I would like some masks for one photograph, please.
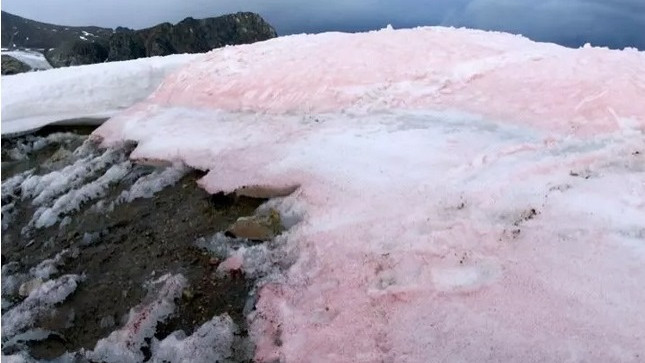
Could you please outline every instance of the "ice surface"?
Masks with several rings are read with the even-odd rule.
[[[284,200],[299,218],[283,238],[300,255],[281,280],[263,285],[252,317],[251,334],[257,345],[256,360],[293,362],[550,361],[640,361],[645,355],[645,289],[645,230],[645,53],[592,48],[574,49],[532,42],[519,36],[461,29],[424,28],[353,34],[333,33],[284,37],[265,42],[216,50],[174,74],[146,101],[112,119],[94,133],[107,145],[129,139],[139,142],[132,158],[178,161],[209,172],[199,183],[210,192],[232,192],[244,186],[300,187]]]
[[[190,54],[148,58],[121,62],[114,62],[54,69],[43,72],[30,72],[2,78],[2,135],[15,133],[36,129],[54,122],[87,118],[99,118],[108,117],[144,99],[158,87],[164,77],[178,67],[186,64],[201,55]]]

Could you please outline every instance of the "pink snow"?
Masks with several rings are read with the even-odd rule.
[[[595,48],[569,49],[508,34],[445,28],[421,28],[354,34],[333,33],[284,37],[261,43],[216,50],[167,78],[149,99],[107,122],[94,133],[107,145],[127,139],[139,142],[133,158],[179,161],[210,172],[199,182],[210,192],[232,192],[244,186],[301,187],[278,205],[284,215],[298,211],[302,221],[285,233],[286,243],[299,251],[298,261],[285,272],[284,282],[263,286],[251,324],[259,361],[312,362],[598,361],[609,362],[639,361],[645,357],[645,289],[645,147],[645,54],[634,50],[616,51]]]
[[[227,272],[235,270],[239,270],[242,268],[244,260],[242,256],[240,254],[236,253],[230,257],[223,261],[218,267],[218,271],[225,272]]]

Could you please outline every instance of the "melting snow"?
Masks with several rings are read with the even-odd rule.
[[[194,362],[196,363],[201,362],[205,363],[210,362],[229,362],[233,355],[231,348],[235,338],[234,334],[238,332],[238,328],[229,316],[225,314],[224,315],[215,317],[198,328],[192,335],[187,337],[183,331],[178,331],[173,333],[161,341],[154,339],[152,345],[152,362]]]
[[[3,340],[10,338],[30,327],[38,316],[49,313],[52,307],[56,304],[63,301],[72,293],[83,278],[77,275],[65,275],[56,279],[48,281],[39,286],[31,292],[27,298],[14,308],[2,315],[2,330]]]
[[[144,99],[158,87],[165,75],[201,55],[190,54],[148,58],[122,62],[114,62],[82,66],[53,69],[46,72],[30,72],[2,78],[2,135],[37,129],[51,123],[82,118],[99,118],[108,117]]]
[[[128,320],[124,327],[111,333],[108,337],[100,340],[96,345],[93,351],[87,353],[88,358],[94,361],[111,362],[142,362],[144,358],[142,347],[149,347],[148,341],[153,337],[157,323],[164,320],[174,311],[175,305],[174,300],[180,297],[187,283],[186,279],[180,275],[172,275],[168,274],[152,282],[149,303],[143,303],[130,311]]]
[[[282,282],[268,283],[262,288],[252,326],[259,361],[499,361],[558,361],[571,360],[636,361],[645,356],[644,269],[645,173],[645,54],[634,50],[616,51],[595,48],[569,49],[506,34],[446,28],[423,28],[354,34],[333,33],[283,37],[261,43],[216,50],[170,76],[148,100],[115,117],[95,132],[107,145],[129,139],[140,142],[132,157],[179,161],[210,172],[200,182],[209,192],[230,192],[245,186],[300,187],[284,201],[300,212],[301,219],[284,237],[301,254]],[[241,251],[235,265],[245,262]]]
[[[149,98],[110,120],[94,133],[107,145],[133,139],[139,143],[131,157],[166,161],[210,171],[199,183],[210,192],[232,192],[248,185],[268,191],[299,187],[292,195],[271,202],[290,229],[278,238],[284,248],[274,252],[264,245],[231,247],[220,235],[202,243],[226,259],[221,270],[241,268],[253,276],[264,276],[255,312],[249,316],[258,361],[368,362],[377,361],[639,361],[645,354],[644,276],[645,272],[645,102],[645,53],[592,48],[570,49],[500,33],[441,28],[387,29],[378,32],[287,36],[256,44],[218,49],[204,56],[180,56],[62,69],[3,78],[2,133],[24,131],[59,119],[112,114],[146,97],[161,84]],[[105,361],[143,360],[141,348],[150,344],[153,360],[171,359],[193,361],[197,355],[217,359],[230,359],[230,344],[237,329],[226,315],[213,318],[189,337],[178,331],[161,341],[152,338],[157,322],[170,315],[186,281],[181,275],[167,275],[158,280],[147,303],[132,310],[127,325],[99,342],[88,358]],[[33,225],[52,225],[71,209],[101,196],[105,186],[124,177],[131,165],[119,153],[109,152],[99,155],[79,153],[75,162],[57,174],[34,175],[28,171],[2,183],[3,195],[18,189],[40,208]],[[25,301],[3,315],[2,337],[23,333],[36,315],[72,293],[79,276],[64,276],[36,287]],[[183,176],[184,168],[175,166],[141,179],[117,200],[146,197]],[[19,274],[13,264],[3,266],[2,290],[14,292],[34,274],[46,279],[56,271],[58,255],[27,274]],[[299,256],[282,277],[275,262],[290,257],[296,250]],[[166,74],[192,60],[191,64],[161,81]],[[3,224],[13,211],[3,208]]]

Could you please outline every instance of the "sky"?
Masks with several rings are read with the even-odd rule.
[[[490,30],[499,30],[522,34],[537,41],[548,41],[576,47],[587,43],[615,48],[634,47],[645,50],[645,0],[364,0],[332,0],[322,1],[300,0],[59,0],[2,0],[2,9],[31,19],[63,25],[94,25],[108,27],[124,26],[132,28],[145,28],[164,21],[177,22],[188,16],[199,18],[214,16],[237,11],[253,11],[259,13],[274,26],[280,35],[299,33],[314,33],[324,31],[362,31],[382,28],[388,24],[398,27],[410,27],[424,25],[462,26]]]

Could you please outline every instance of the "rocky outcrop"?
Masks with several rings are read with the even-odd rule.
[[[162,56],[181,53],[201,53],[227,45],[247,44],[276,37],[276,31],[258,14],[245,12],[204,19],[187,18],[177,24],[163,23],[147,29],[137,30],[119,27],[114,30],[94,27],[66,27],[36,22],[7,13],[2,11],[2,46],[9,48],[41,48],[52,67],[59,67],[136,59],[153,56]]]
[[[111,37],[109,43],[109,50],[108,57],[110,61],[117,61],[141,58],[146,56],[147,52],[142,38],[133,32],[118,32]]]
[[[6,55],[1,55],[1,75],[11,75],[30,71],[31,70],[30,66],[20,61],[13,57]]]
[[[181,53],[197,53],[206,52],[222,46],[252,43],[276,37],[277,33],[262,17],[254,13],[242,12],[213,18],[199,19],[187,18],[175,25],[164,23],[151,28],[135,31],[121,31],[112,35],[109,41],[108,61],[125,60],[153,56],[160,56]]]
[[[88,64],[101,63],[107,59],[108,53],[108,49],[107,42],[103,41],[88,41],[79,39],[62,43],[59,47],[46,51],[45,56],[50,64],[54,67],[62,67]]]

